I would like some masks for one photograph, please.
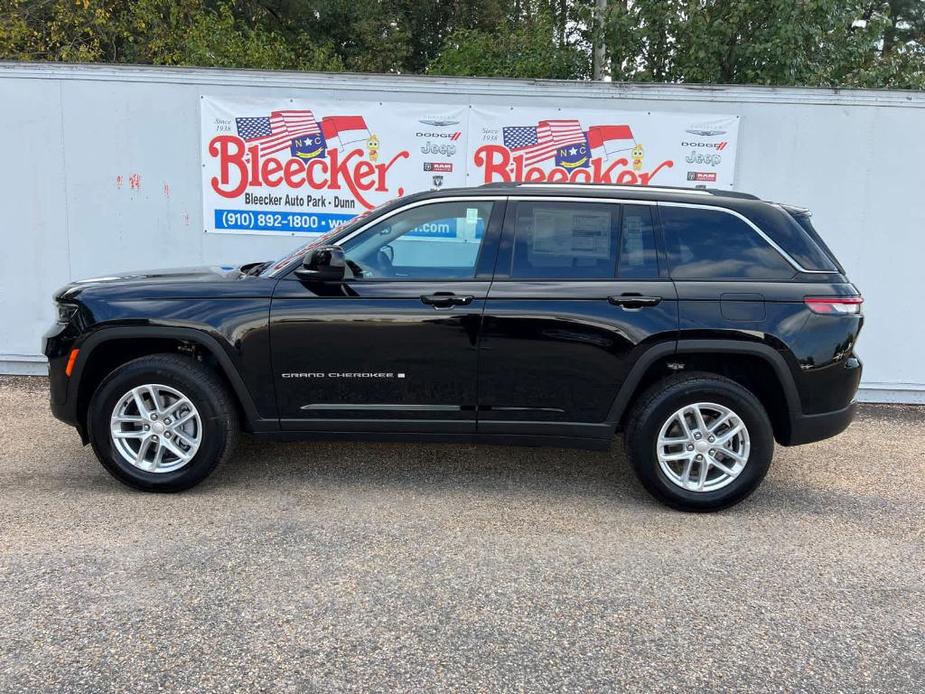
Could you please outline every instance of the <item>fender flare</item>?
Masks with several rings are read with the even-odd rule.
[[[176,339],[195,343],[215,357],[242,408],[245,419],[250,427],[261,428],[256,425],[261,419],[258,414],[252,397],[231,358],[218,339],[204,331],[196,328],[163,326],[114,326],[102,328],[91,334],[79,345],[80,355],[71,378],[71,384],[77,384],[77,390],[72,397],[75,417],[77,412],[78,395],[84,368],[90,361],[93,351],[102,344],[122,339],[157,338]]]
[[[787,403],[787,417],[791,427],[801,413],[800,397],[795,384],[793,375],[782,354],[770,346],[762,343],[719,339],[684,339],[675,341],[656,344],[643,353],[635,363],[621,386],[608,414],[607,422],[615,428],[623,416],[639,384],[647,371],[657,360],[673,354],[679,355],[700,353],[749,355],[758,357],[770,365],[778,379]]]

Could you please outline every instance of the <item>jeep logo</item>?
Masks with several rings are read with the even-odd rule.
[[[448,143],[442,144],[434,143],[429,141],[419,148],[423,154],[431,154],[447,156],[452,156],[456,153],[457,149],[456,145]]]

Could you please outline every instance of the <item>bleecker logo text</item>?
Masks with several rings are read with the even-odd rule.
[[[354,149],[342,154],[338,148],[328,149],[328,159],[313,159],[308,161],[296,158],[281,160],[274,156],[261,156],[259,146],[253,145],[248,147],[240,137],[229,135],[219,135],[210,140],[208,151],[210,156],[219,160],[219,175],[211,178],[210,183],[213,190],[223,198],[238,198],[249,187],[277,187],[284,184],[294,190],[304,186],[313,190],[340,190],[346,188],[360,204],[369,209],[375,205],[364,194],[370,191],[388,192],[387,178],[390,170],[397,161],[411,157],[407,150],[400,151],[387,162],[375,164],[363,158],[363,149]],[[395,192],[398,197],[404,195],[404,188],[399,186]]]
[[[526,164],[524,155],[511,152],[507,147],[496,145],[482,145],[473,154],[473,162],[476,167],[483,169],[483,182],[574,182],[648,185],[658,172],[674,165],[673,160],[664,160],[649,171],[637,171],[630,169],[630,162],[625,156],[606,161],[600,157],[591,157],[586,168],[568,169],[562,166],[555,166],[548,171],[538,166],[530,166]]]

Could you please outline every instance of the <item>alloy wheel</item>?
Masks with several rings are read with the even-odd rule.
[[[146,384],[133,388],[122,396],[114,407],[110,422],[110,435],[114,448],[126,462],[144,471],[154,473],[166,473],[175,471],[190,463],[200,446],[202,439],[202,422],[198,411],[189,398],[174,388],[159,384]]]
[[[744,422],[734,411],[722,405],[706,402],[698,402],[678,409],[665,421],[658,435],[657,453],[660,469],[670,482],[688,491],[699,492],[711,492],[722,488],[733,482],[741,473],[748,461],[750,446],[749,434]]]

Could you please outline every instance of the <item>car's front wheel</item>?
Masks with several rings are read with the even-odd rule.
[[[691,373],[668,378],[654,385],[640,397],[631,413],[625,436],[625,447],[630,463],[643,486],[659,500],[675,508],[691,511],[714,511],[736,504],[754,491],[765,476],[772,458],[774,442],[771,424],[761,402],[749,391],[730,379],[708,373]]]
[[[88,411],[89,434],[94,451],[105,468],[117,479],[130,486],[147,491],[174,492],[190,488],[205,479],[233,450],[238,432],[237,410],[227,387],[213,371],[191,357],[169,354],[156,354],[129,361],[108,375],[101,383],[92,397]]]

